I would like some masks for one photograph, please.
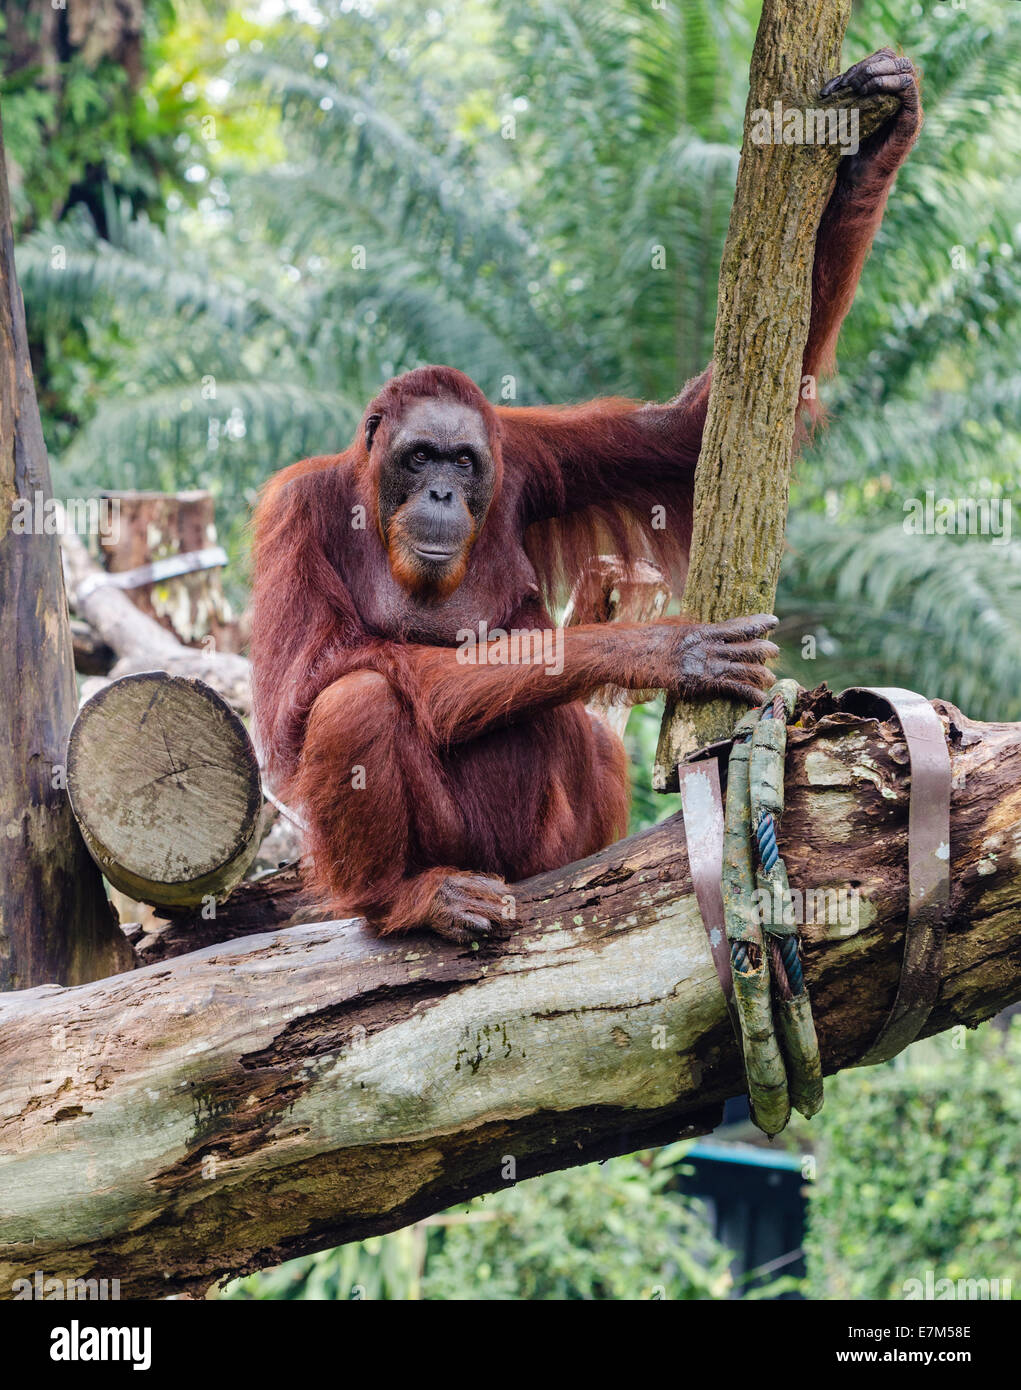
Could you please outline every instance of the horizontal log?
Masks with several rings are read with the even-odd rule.
[[[56,1277],[119,1277],[123,1293],[143,1297],[200,1291],[216,1278],[394,1228],[506,1183],[510,1159],[516,1179],[711,1129],[724,1099],[743,1090],[740,1060],[690,885],[681,824],[676,817],[587,860],[516,886],[517,918],[504,939],[467,950],[420,935],[377,941],[358,922],[313,924],[235,940],[75,990],[46,987],[0,999],[0,1290],[39,1268]],[[859,894],[851,917],[838,908],[804,925],[805,965],[827,1074],[855,1062],[874,1038],[894,999],[903,949],[909,772],[897,726],[837,712],[823,690],[805,701],[790,735],[781,848],[797,890]],[[978,725],[938,703],[950,740],[954,779],[951,850],[953,893],[941,993],[924,1032],[983,1021],[1021,996],[1021,725]]]

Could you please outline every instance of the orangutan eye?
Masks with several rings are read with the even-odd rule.
[[[474,460],[472,456],[468,454],[463,454],[457,458],[457,466],[463,468],[471,468],[474,464]]]

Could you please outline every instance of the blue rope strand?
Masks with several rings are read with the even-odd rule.
[[[760,859],[763,869],[767,872],[773,868],[779,858],[774,817],[768,812],[763,812],[756,829],[756,837]]]
[[[804,989],[804,983],[797,936],[793,934],[784,938],[781,943],[781,955],[793,995],[800,995]]]

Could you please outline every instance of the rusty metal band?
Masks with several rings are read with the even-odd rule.
[[[903,961],[894,1005],[880,1032],[857,1065],[868,1065],[889,1060],[914,1040],[931,1012],[941,986],[943,950],[950,902],[950,826],[951,766],[944,726],[928,699],[902,688],[851,687],[837,698],[842,707],[849,696],[876,696],[891,708],[900,724],[908,750],[911,777],[909,799],[908,851],[909,898]]]
[[[678,765],[679,785],[690,869],[696,899],[723,994],[729,1007],[733,992],[730,951],[725,929],[722,876],[724,830],[724,812],[718,762],[714,759]]]

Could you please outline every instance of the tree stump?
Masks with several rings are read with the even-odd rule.
[[[119,524],[98,538],[103,561],[109,573],[123,573],[169,557],[201,551],[217,545],[214,499],[209,490],[190,490],[172,494],[148,491],[103,492],[102,497],[116,507]],[[205,568],[127,590],[133,603],[187,645],[195,645],[211,637],[218,651],[240,651],[239,625],[222,590],[220,568]]]
[[[124,591],[95,581],[102,572],[92,559],[82,538],[64,523],[59,538],[66,585],[74,608],[99,639],[115,651],[117,660],[111,673],[115,678],[160,669],[184,677],[201,679],[214,687],[238,711],[246,715],[251,709],[250,667],[247,659],[234,653],[202,650],[184,645],[173,634],[148,615],[141,612]]]
[[[263,801],[256,753],[241,720],[211,688],[193,679],[151,672],[126,677],[104,688],[82,707],[71,731],[68,752],[68,789],[72,806],[90,852],[109,882],[132,898],[168,910],[210,906],[225,897],[242,878],[258,848]]]

